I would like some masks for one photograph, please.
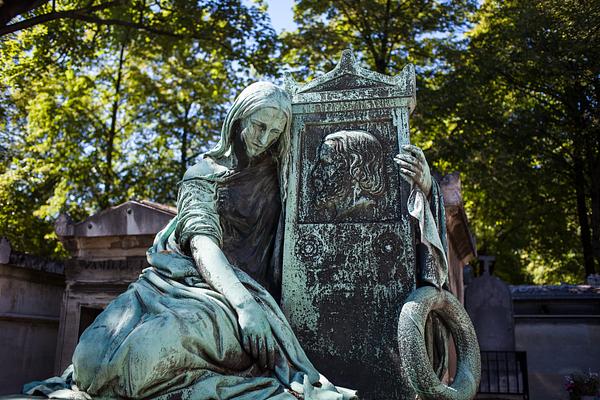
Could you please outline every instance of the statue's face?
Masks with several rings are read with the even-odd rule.
[[[316,193],[316,198],[317,204],[323,205],[328,204],[333,205],[337,201],[344,197],[347,191],[346,184],[349,176],[349,172],[344,157],[332,146],[332,142],[324,141],[319,149],[318,160],[312,172],[312,180]]]
[[[262,108],[249,115],[243,122],[243,129],[241,133],[241,137],[245,145],[247,154],[250,158],[255,157],[261,154],[271,146],[279,137],[285,128],[286,122],[286,117],[284,112],[275,108]]]

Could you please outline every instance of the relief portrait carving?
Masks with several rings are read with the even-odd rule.
[[[387,191],[388,184],[387,180],[385,156],[381,142],[373,135],[365,131],[358,130],[348,131],[344,130],[325,135],[318,149],[316,162],[311,171],[309,183],[312,187],[314,207],[322,213],[326,219],[339,222],[351,220],[360,215],[372,215],[380,200]]]

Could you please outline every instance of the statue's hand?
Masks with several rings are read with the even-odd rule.
[[[427,197],[430,194],[432,185],[432,179],[429,167],[423,152],[420,148],[413,145],[403,145],[399,154],[394,157],[394,161],[400,166],[400,172],[407,180],[411,181],[419,187]]]
[[[241,330],[242,342],[244,350],[256,360],[261,368],[274,369],[275,359],[275,344],[270,325],[264,312],[255,300],[251,300],[244,304],[242,308],[237,310],[238,314],[238,320]]]

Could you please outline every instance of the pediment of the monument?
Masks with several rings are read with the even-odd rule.
[[[349,73],[346,73],[302,92],[306,93],[310,93],[343,90],[351,90],[372,88],[386,86],[395,86],[390,84],[379,81],[358,75]]]
[[[286,90],[293,95],[307,95],[330,92],[346,93],[351,92],[360,92],[361,88],[366,93],[377,96],[376,89],[381,88],[393,91],[394,95],[402,97],[414,97],[415,93],[415,72],[414,67],[410,63],[397,76],[390,76],[363,68],[355,57],[351,50],[345,50],[342,54],[339,62],[335,68],[329,72],[305,84],[301,84],[295,81],[290,75],[286,75],[285,82]]]

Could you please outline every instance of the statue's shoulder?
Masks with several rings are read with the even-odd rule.
[[[186,181],[196,179],[203,179],[211,181],[215,181],[224,176],[230,169],[219,163],[209,156],[203,155],[199,162],[192,166],[188,168],[183,177],[182,181]]]

